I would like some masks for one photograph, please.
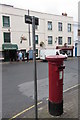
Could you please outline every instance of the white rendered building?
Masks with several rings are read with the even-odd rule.
[[[44,13],[33,11],[29,10],[29,14],[30,16],[34,16],[39,18],[39,26],[35,26],[35,33],[36,47],[37,55],[39,58],[39,53],[40,49],[44,49],[42,48],[48,49],[46,48],[53,49],[58,48],[63,50],[65,52],[70,56],[73,56],[73,48],[74,34],[73,21],[73,17],[68,17],[66,13],[62,13],[62,15],[56,15]],[[25,15],[28,15],[28,10],[20,9],[21,8],[16,8],[12,6],[8,5],[0,4],[0,21],[1,25],[0,30],[0,38],[1,42],[0,47],[0,51],[3,51],[3,56],[4,54],[5,59],[7,59],[6,56],[8,56],[8,60],[13,55],[15,58],[17,50],[20,50],[24,52],[24,53],[28,51],[28,50],[32,50],[33,43],[32,38],[32,25],[26,24],[25,21]]]
[[[80,0],[78,3],[78,56],[80,56]]]

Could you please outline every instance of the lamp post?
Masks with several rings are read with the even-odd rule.
[[[33,45],[33,56],[34,70],[34,90],[35,104],[35,120],[39,119],[38,118],[38,114],[37,103],[37,75],[36,62],[36,48],[35,44],[36,46],[35,42],[36,44],[35,37],[35,17],[33,15],[32,20],[32,31]]]

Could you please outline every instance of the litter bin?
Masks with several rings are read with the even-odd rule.
[[[51,115],[58,116],[62,114],[63,112],[63,77],[64,71],[62,70],[66,67],[63,65],[63,62],[65,58],[65,57],[58,55],[54,55],[56,56],[50,56],[46,58],[48,60],[49,72],[49,95],[48,104],[49,108],[48,106],[49,110],[49,112]]]

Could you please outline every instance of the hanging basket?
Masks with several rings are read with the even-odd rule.
[[[40,47],[44,47],[44,45],[45,45],[43,41],[41,42],[40,43]]]

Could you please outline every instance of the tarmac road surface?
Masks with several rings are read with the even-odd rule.
[[[34,105],[34,88],[33,71],[33,64],[32,62],[26,63],[20,62],[18,63],[13,63],[3,64],[2,67],[2,117],[5,118],[12,118],[12,116],[13,116],[28,108],[33,105]],[[48,63],[46,62],[37,62],[37,70],[38,88],[38,101],[42,101],[48,98]],[[73,86],[78,84],[78,63],[79,63],[77,58],[73,59],[70,59],[64,62],[66,67],[64,73],[64,87],[63,85],[64,90],[65,90]]]

